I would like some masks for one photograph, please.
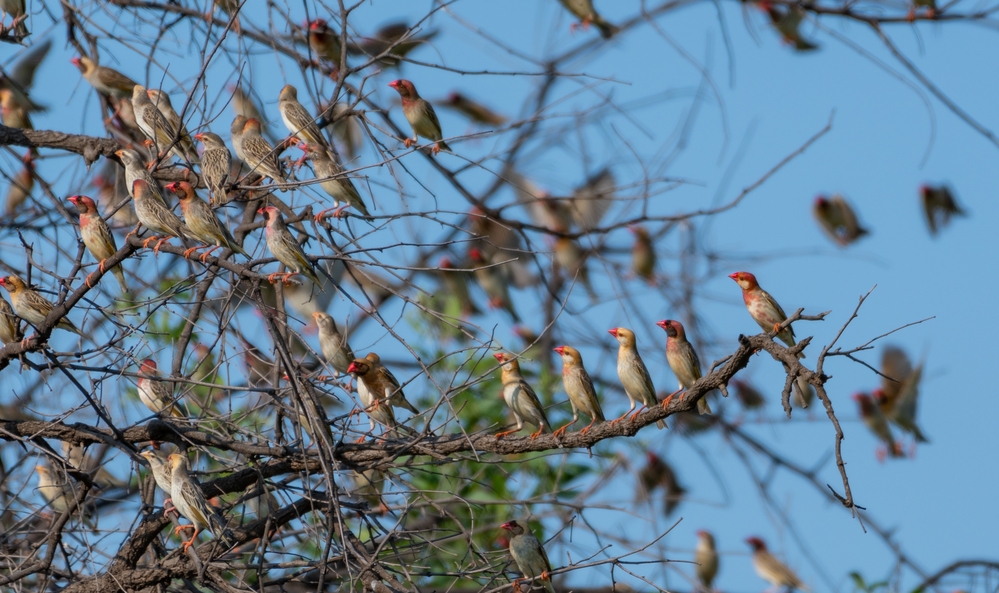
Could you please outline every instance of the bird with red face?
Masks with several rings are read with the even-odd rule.
[[[313,53],[321,60],[328,62],[335,69],[339,69],[342,53],[342,47],[340,34],[329,26],[328,22],[323,19],[315,19],[307,24],[309,32],[308,37],[309,46]]]
[[[79,218],[81,237],[88,250],[98,261],[101,273],[105,272],[105,260],[113,256],[117,250],[114,238],[107,224],[100,215],[93,199],[87,196],[75,195],[67,199],[79,209],[80,214]],[[110,270],[117,280],[123,293],[129,291],[121,267],[119,263]],[[91,287],[89,275],[86,280],[86,284]]]
[[[682,402],[686,390],[693,386],[702,376],[700,363],[696,351],[686,338],[683,326],[680,322],[673,320],[661,320],[656,324],[667,332],[666,355],[667,361],[678,381],[678,389],[666,397],[662,405],[666,407],[674,395],[683,391],[681,398]],[[706,398],[702,397],[697,404],[699,413],[703,415],[712,413]]]
[[[512,536],[509,541],[509,551],[519,570],[523,574],[523,578],[516,580],[514,590],[519,590],[518,582],[522,580],[538,578],[544,586],[548,593],[556,593],[551,583],[549,574],[551,570],[551,564],[541,543],[535,536],[518,521],[505,522],[501,527],[510,532]]]
[[[563,385],[568,396],[573,412],[573,420],[555,431],[555,437],[563,435],[568,427],[578,422],[580,411],[591,417],[591,423],[582,429],[581,434],[585,434],[596,422],[605,422],[605,418],[603,413],[592,381],[583,364],[580,352],[571,346],[559,346],[552,349],[562,357],[563,365],[562,375]]]
[[[804,585],[793,571],[769,552],[765,543],[759,537],[749,537],[746,541],[753,549],[753,565],[758,575],[776,588],[785,588],[789,591],[800,590],[807,593],[811,590]]]
[[[432,105],[421,97],[410,80],[400,79],[389,83],[389,86],[396,90],[401,96],[403,111],[406,118],[412,128],[414,136],[403,141],[407,148],[417,143],[420,136],[435,142],[430,152],[435,155],[442,150],[452,150],[443,140],[441,125]]]
[[[322,290],[322,284],[313,264],[298,242],[288,229],[280,212],[275,206],[269,205],[258,210],[258,214],[262,214],[266,222],[266,243],[272,255],[292,271],[283,275],[285,282],[295,273],[299,273],[311,280]],[[271,274],[270,282],[279,274]]]
[[[778,326],[788,319],[784,311],[772,296],[760,287],[755,276],[748,272],[740,271],[728,275],[742,288],[744,303],[751,316],[766,333],[776,331]],[[793,329],[790,325],[778,333],[776,337],[783,341],[789,348],[796,345]],[[800,352],[797,357],[805,358],[804,352]]]

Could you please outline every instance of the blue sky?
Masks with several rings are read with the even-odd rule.
[[[734,350],[738,334],[757,332],[728,273],[745,268],[788,310],[832,311],[825,322],[796,325],[798,337],[813,335],[809,364],[848,318],[861,295],[878,286],[838,344],[849,348],[912,321],[935,317],[886,339],[927,360],[919,420],[932,442],[920,448],[915,459],[878,464],[873,455],[875,441],[857,420],[851,393],[876,387],[878,380],[868,369],[840,357],[827,360],[828,390],[847,435],[843,450],[856,500],[884,526],[894,528],[907,553],[930,572],[957,558],[984,556],[996,549],[995,480],[982,470],[995,461],[997,403],[964,370],[990,367],[996,350],[987,337],[999,320],[987,301],[996,289],[991,256],[997,252],[995,188],[997,148],[917,86],[866,26],[827,18],[822,24],[877,57],[894,75],[824,32],[813,33],[822,49],[803,56],[782,45],[759,11],[730,2],[720,5],[733,59],[728,59],[715,5],[704,2],[668,13],[655,21],[669,41],[646,24],[567,65],[566,72],[589,75],[559,81],[552,96],[565,98],[554,111],[565,116],[598,102],[597,91],[619,105],[648,104],[603,116],[597,124],[523,163],[521,171],[554,193],[567,191],[604,164],[612,167],[622,187],[641,181],[643,167],[690,182],[652,198],[650,212],[661,215],[687,212],[729,201],[833,119],[832,130],[732,209],[710,220],[695,220],[698,245],[720,256],[716,265],[699,264],[698,313],[706,322],[697,338],[705,364]],[[725,478],[722,490],[690,444],[670,433],[646,429],[634,441],[665,453],[694,497],[679,508],[683,520],[665,541],[670,559],[688,559],[697,528],[712,529],[725,553],[717,586],[726,591],[757,591],[766,586],[752,574],[745,536],[760,535],[816,590],[851,590],[845,573],[857,569],[871,580],[887,576],[893,558],[882,542],[795,478],[780,474],[771,490],[777,506],[790,515],[805,548],[763,506],[741,463],[717,434],[694,440]],[[462,75],[451,70],[538,72],[539,67],[498,49],[450,16],[449,11],[541,61],[596,36],[567,30],[571,21],[553,0],[456,3],[429,21],[444,33],[413,57],[450,70],[407,64],[403,73],[430,99],[456,88],[516,116],[534,88],[533,78],[499,75]],[[994,97],[995,34],[982,25],[926,23],[885,27],[896,44],[944,93],[989,129],[999,129]],[[626,310],[606,285],[599,290],[608,299],[589,310],[582,294],[572,296],[582,313],[562,317],[556,329],[560,338],[612,345],[602,326],[631,325],[660,389],[675,384],[662,355],[664,337],[654,321],[675,316],[657,290],[626,281],[617,286],[642,306]],[[834,431],[819,411],[786,422],[776,401],[782,384],[779,365],[760,354],[744,373],[770,397],[764,422],[747,419],[747,431],[808,468],[825,459],[821,479],[842,488],[830,457]],[[57,27],[53,53],[40,71],[36,96],[54,109],[35,118],[36,127],[100,133],[96,100],[89,86],[80,81]],[[403,161],[428,190],[421,190],[395,166],[411,193],[401,202],[386,168],[369,170],[380,213],[433,208],[463,211],[468,205],[416,155]],[[873,235],[843,251],[831,244],[810,219],[812,197],[837,191],[848,197]],[[951,183],[970,215],[930,238],[918,207],[917,188],[922,182]],[[277,126],[277,92],[285,82],[302,85],[300,74],[265,51],[251,59],[252,78]],[[355,24],[363,32],[394,19],[420,17],[432,3],[378,0],[357,10]],[[156,62],[187,85],[197,71],[187,27],[178,27]],[[64,195],[81,192],[87,178],[78,158],[46,161],[40,172]],[[409,217],[372,237],[366,247],[442,235],[443,228]],[[115,66],[141,82],[156,82],[163,72],[155,67],[144,81],[144,58],[111,42],[102,50],[119,61]],[[702,81],[701,68],[710,73],[714,91],[702,90],[685,148],[666,162]],[[394,357],[406,353],[373,326],[351,340],[359,351],[373,344]],[[455,143],[456,151],[473,159],[504,145],[509,136]],[[672,232],[660,244],[662,269],[675,273],[682,232]],[[583,349],[590,371],[614,378],[613,359],[590,346]],[[233,65],[221,58],[208,71],[210,95],[223,89]],[[612,22],[631,15],[639,3],[596,1]],[[381,104],[394,104],[388,71],[367,83]],[[446,135],[460,135],[468,125],[447,111],[439,111]],[[609,526],[634,530],[630,514],[596,513]],[[496,313],[482,323],[497,326],[499,339],[512,344],[507,319]],[[624,397],[608,393],[603,400],[610,417],[623,412]],[[623,228],[609,236],[610,245],[627,249],[632,238]],[[465,176],[471,187],[483,187],[492,177],[474,170]],[[210,128],[228,139],[229,109]],[[516,296],[521,311],[530,311],[536,295],[524,291]],[[14,368],[6,369],[0,383],[23,386]],[[573,557],[594,547],[584,538],[572,544]],[[594,579],[591,569],[574,574],[571,582],[582,584]],[[643,529],[659,533],[667,524],[660,517]],[[671,571],[666,582],[683,590],[687,585]],[[636,451],[635,443],[613,443],[607,449]],[[0,248],[8,258],[19,248],[8,239]],[[265,19],[250,11],[243,19],[258,25]],[[401,312],[396,303],[383,312],[389,320]],[[440,162],[458,167],[459,157],[444,155]],[[861,357],[876,365],[880,348]],[[335,304],[334,315],[348,315],[347,304]],[[630,216],[615,207],[609,221]],[[295,4],[296,22],[305,17],[301,4]],[[46,17],[35,17],[38,33]],[[394,106],[393,119],[406,126]],[[13,55],[5,44],[0,59]],[[511,201],[507,191],[495,203]]]

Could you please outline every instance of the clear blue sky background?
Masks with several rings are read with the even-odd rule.
[[[645,24],[569,65],[568,71],[591,76],[560,81],[552,97],[569,97],[556,110],[564,115],[598,102],[595,94],[578,89],[591,84],[623,106],[669,93],[673,98],[608,116],[587,133],[532,160],[521,171],[555,193],[569,190],[602,164],[612,165],[621,186],[641,181],[642,169],[621,137],[657,171],[692,105],[702,73],[675,48],[679,47],[709,71],[717,94],[705,89],[685,149],[659,173],[691,182],[653,199],[653,214],[683,213],[730,200],[825,125],[835,111],[832,131],[730,211],[697,224],[700,245],[723,256],[717,267],[697,270],[710,277],[696,303],[706,323],[697,337],[706,363],[734,350],[738,334],[757,332],[728,273],[749,269],[787,310],[832,311],[825,322],[796,325],[798,336],[815,335],[807,363],[836,333],[865,292],[878,286],[838,345],[851,347],[902,325],[935,315],[935,319],[889,337],[916,358],[927,355],[919,419],[932,443],[920,448],[915,459],[877,463],[874,440],[857,420],[851,393],[876,387],[879,378],[863,367],[840,357],[828,360],[829,392],[848,437],[843,447],[856,500],[884,526],[895,528],[906,553],[930,572],[959,557],[987,557],[997,550],[994,466],[996,399],[988,396],[988,382],[967,375],[994,363],[995,349],[988,335],[999,325],[991,297],[995,292],[996,147],[957,118],[921,88],[917,90],[825,33],[813,34],[822,50],[803,56],[782,45],[758,10],[727,1],[720,6],[734,61],[727,58],[715,5],[702,3],[669,13],[655,21],[670,41]],[[717,434],[695,439],[724,478],[723,488],[685,440],[649,427],[633,440],[666,455],[692,494],[675,515],[684,519],[664,543],[669,559],[689,560],[697,528],[714,530],[724,555],[718,587],[735,593],[765,588],[753,574],[744,537],[759,534],[816,590],[850,591],[846,572],[859,569],[870,581],[888,576],[892,555],[881,540],[797,479],[782,475],[772,486],[776,504],[791,516],[805,547],[765,509],[741,463]],[[989,129],[999,129],[995,104],[996,35],[983,26],[968,24],[918,24],[886,27],[902,51],[958,104]],[[596,36],[569,32],[570,19],[554,0],[454,3],[449,10],[540,60]],[[833,429],[819,410],[785,421],[777,402],[782,381],[779,366],[762,354],[744,371],[769,397],[765,421],[746,420],[752,433],[806,468],[825,460],[820,479],[842,489],[832,462]],[[675,384],[662,355],[664,337],[653,322],[676,315],[656,291],[631,281],[618,286],[643,306],[642,315],[623,308],[604,285],[605,304],[559,320],[558,336],[611,346],[603,326],[631,325],[661,390]],[[36,127],[101,134],[95,97],[70,63],[57,26],[53,54],[40,70],[36,97],[54,108],[34,118]],[[444,32],[414,58],[458,70],[536,72],[540,69],[495,47],[441,11],[430,22]],[[457,87],[512,115],[519,113],[534,84],[524,77],[462,74],[409,64],[403,70],[426,97],[436,98]],[[813,196],[838,191],[850,198],[873,235],[843,251],[822,236],[809,214]],[[143,82],[158,82],[164,66],[183,84],[189,84],[199,64],[187,57],[190,31],[182,25],[165,46],[180,53],[163,53],[145,81],[143,57],[113,42],[104,46],[105,61]],[[950,182],[970,214],[933,240],[926,231],[916,192],[922,182]],[[274,124],[280,126],[275,99],[282,83],[303,84],[296,69],[266,52],[252,59],[252,78]],[[356,11],[355,26],[364,33],[389,20],[420,17],[433,3],[379,0]],[[376,204],[381,213],[432,208],[435,198],[424,191],[400,201],[384,168],[371,171]],[[40,170],[63,195],[89,190],[79,158],[49,159]],[[823,24],[874,55],[896,74],[902,71],[868,27],[829,18]],[[464,211],[468,205],[414,154],[404,161],[447,210]],[[442,235],[444,228],[409,218],[364,246]],[[638,528],[632,514],[595,512],[608,530],[661,532],[669,523],[659,517]],[[373,345],[398,358],[406,352],[373,328],[351,339],[357,351]],[[662,269],[675,273],[680,233],[673,232],[660,244]],[[614,378],[613,360],[588,347],[583,351],[590,371]],[[222,91],[234,66],[220,58],[209,71],[210,93]],[[612,22],[632,15],[639,3],[596,1]],[[475,159],[505,140],[455,143],[457,152]],[[384,105],[394,101],[390,71],[368,83]],[[690,587],[675,572],[649,568],[646,575],[680,590]],[[465,121],[439,110],[446,136],[465,132]],[[594,584],[607,576],[594,568],[571,575],[572,584]],[[608,417],[622,413],[624,397],[610,393],[604,399]],[[5,391],[24,385],[14,366],[0,376]],[[631,511],[631,481],[624,481],[614,502]],[[596,548],[585,536],[571,545],[574,559]],[[507,319],[493,314],[500,339],[512,344]],[[624,229],[611,235],[611,244],[627,249],[632,238]],[[210,128],[228,139],[229,109]],[[244,20],[259,26],[264,20],[250,0]],[[473,188],[487,184],[490,176],[475,171],[466,176]],[[143,415],[133,402],[112,408],[137,419]],[[517,295],[521,311],[529,311],[534,293]],[[17,245],[5,244],[2,251],[19,266]],[[41,34],[48,17],[36,16],[34,29]],[[554,564],[565,564],[564,549],[551,554]],[[862,358],[877,365],[880,347]],[[397,303],[383,311],[389,320],[400,311]],[[305,18],[301,3],[294,3],[295,21]],[[633,442],[608,447],[636,452]],[[457,157],[444,155],[441,162],[457,167]],[[12,57],[12,46],[2,46],[0,58]],[[334,315],[355,314],[337,304]],[[399,110],[393,106],[395,122],[405,125]],[[616,208],[608,219],[629,217]],[[404,337],[419,339],[404,323]]]

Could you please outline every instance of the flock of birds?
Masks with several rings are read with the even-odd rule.
[[[366,218],[371,212],[322,129],[338,118],[331,108],[315,117],[298,99],[297,88],[286,84],[277,98],[281,117],[290,135],[275,146],[262,133],[262,116],[252,114],[250,99],[234,88],[233,100],[243,105],[230,128],[230,141],[240,166],[222,137],[206,129],[191,135],[166,92],[141,86],[122,73],[82,56],[71,60],[108,105],[115,124],[143,134],[148,164],[136,146],[126,145],[115,153],[124,167],[124,183],[138,223],[153,233],[142,242],[156,253],[167,240],[178,238],[201,244],[184,251],[185,259],[203,248],[202,263],[218,248],[252,260],[214,209],[228,204],[234,192],[296,189],[299,181],[316,184],[331,198],[333,207],[317,213],[315,220],[344,216],[346,207]],[[544,406],[521,372],[518,355],[501,351],[493,354],[500,365],[503,398],[516,420],[516,427],[495,434],[497,440],[521,430],[526,423],[536,428],[530,439],[551,431],[558,438],[584,414],[591,420],[582,433],[606,419],[579,350],[565,344],[554,349],[563,360],[562,379],[573,413],[571,422],[552,431]],[[399,381],[374,352],[357,357],[329,314],[314,312],[323,359],[339,374],[353,377],[363,410],[371,420],[369,435],[380,423],[388,432],[399,429],[393,407],[420,413],[406,398]],[[666,333],[666,359],[679,384],[661,403],[630,328],[618,327],[607,330],[619,343],[617,372],[631,408],[610,423],[636,419],[643,408],[667,404],[693,386],[702,376],[700,361],[680,322],[666,319],[657,323]],[[922,363],[914,368],[902,350],[887,348],[882,363],[882,388],[855,396],[863,420],[885,447],[879,456],[904,457],[902,446],[892,435],[891,423],[912,435],[915,443],[926,441],[915,420]],[[175,529],[194,531],[182,548],[189,548],[203,529],[227,546],[235,542],[223,516],[205,500],[200,485],[190,476],[187,455],[155,449],[142,452],[158,487],[167,494],[164,513],[178,513],[191,523]],[[22,341],[21,319],[36,327],[53,321],[56,328],[85,335],[67,316],[50,319],[56,306],[13,273],[0,279],[11,300],[0,299],[0,339],[5,345]],[[114,235],[92,197],[77,194],[67,199],[78,209],[81,240],[98,263],[98,271],[85,278],[89,287],[98,276],[110,271],[124,294],[130,291],[121,264],[104,265],[118,250]],[[267,204],[257,211],[266,222],[266,244],[271,254],[289,270],[283,280],[300,273],[322,290],[324,272],[287,228],[281,208]],[[747,309],[758,325],[804,358],[783,309],[749,272],[736,272],[729,276],[740,286]],[[450,150],[432,104],[420,96],[412,82],[401,78],[389,84],[398,93],[413,135],[402,140],[407,148],[426,138],[431,155]],[[47,45],[0,83],[0,108],[5,127],[32,129],[29,113],[39,108],[26,94],[38,64],[48,49]],[[573,221],[585,196],[606,200],[615,183],[607,170],[593,177],[574,194],[578,205],[561,211],[561,200],[544,201],[544,192],[532,191],[535,219],[554,230],[591,226],[594,220]],[[541,543],[522,522],[510,521],[502,526],[510,533],[509,550],[524,579],[540,579],[550,593],[555,593],[549,578],[552,567]],[[821,228],[839,245],[846,246],[867,234],[850,204],[841,196],[817,197],[812,211]],[[155,360],[147,359],[139,366],[138,397],[155,415],[183,417],[172,384],[159,375]],[[506,309],[514,321],[520,321],[508,293],[507,281],[491,272],[491,255],[476,247],[467,252],[476,277],[494,307]],[[953,217],[964,213],[947,186],[922,186],[920,194],[929,229],[934,234]],[[769,552],[761,539],[748,538],[757,572],[773,585],[808,591],[793,572]],[[320,18],[307,25],[311,52],[335,69],[341,64],[340,35]],[[72,508],[72,489],[45,466],[38,466],[39,492],[57,512]],[[182,217],[174,213],[151,172],[172,156],[182,162],[197,179],[170,183],[164,188],[177,198]],[[656,256],[647,230],[636,226],[631,265],[636,276],[653,282]],[[696,555],[698,579],[710,591],[719,563],[712,534],[700,530]],[[24,155],[24,170],[15,177],[7,196],[7,214],[13,213],[33,190],[35,148]],[[455,92],[443,103],[462,112],[474,121],[498,126],[505,118],[482,105]],[[594,11],[590,0],[559,0],[586,26],[592,24],[607,38],[618,30]],[[590,288],[578,249],[566,238],[555,239],[555,259]],[[279,152],[295,146],[304,153],[291,167],[294,172],[310,161],[315,180],[289,181]],[[402,41],[406,32],[367,50],[400,58],[419,43]],[[16,19],[8,30],[26,37],[24,2],[3,1],[0,8]],[[373,469],[357,477],[377,501],[385,477]],[[217,2],[232,18],[234,31],[240,32],[234,3]],[[732,382],[745,403],[752,395],[751,387],[737,380]],[[700,414],[712,414],[707,397],[696,402]],[[197,193],[199,181],[210,191],[207,203]],[[316,427],[302,414],[302,427],[311,435]],[[456,266],[446,257],[438,265],[444,271]],[[661,473],[654,472],[650,488],[662,482]],[[777,25],[782,12],[768,8]],[[452,284],[458,296],[468,288]]]

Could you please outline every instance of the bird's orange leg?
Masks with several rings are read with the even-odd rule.
[[[556,438],[560,438],[565,433],[569,426],[575,424],[578,419],[572,419],[574,420],[556,430],[553,434]]]
[[[781,323],[775,323],[772,331],[775,333],[778,333]]]
[[[86,277],[85,282],[85,283],[88,288],[93,288],[93,284],[91,282],[93,277],[96,273],[97,272],[92,272]]]
[[[190,256],[190,254],[204,247],[202,246],[196,246],[185,250],[182,257],[186,259]]]
[[[640,414],[643,412],[647,409],[647,405],[643,405],[640,409],[633,414],[632,415],[630,419],[631,422],[635,422]]]
[[[630,408],[621,416],[611,421],[608,423],[612,426],[621,421],[631,413],[635,408],[635,403],[633,401]]]
[[[404,139],[404,145],[407,149],[418,142],[418,138],[408,138],[408,137]]]
[[[580,435],[585,435],[594,425],[596,421],[594,417],[592,420],[591,418],[591,423],[589,424],[580,431]]]
[[[670,403],[673,396],[685,390],[679,389],[670,394],[663,400],[662,404],[664,408],[668,407],[669,403]],[[681,396],[681,401],[683,398],[683,396]]]
[[[154,235],[144,240],[142,244],[143,248],[148,248],[149,243],[150,243],[159,239],[160,239],[160,236],[156,235]]]
[[[189,548],[194,544],[197,537],[200,531],[196,527],[194,533],[189,541],[187,541],[182,544],[183,550],[186,553]]]
[[[325,213],[333,211],[332,217],[339,218],[343,209],[344,209],[348,206],[346,205],[340,207],[328,208],[321,211],[316,215],[314,217],[315,222],[319,222],[328,215]]]
[[[519,427],[518,429],[515,429],[501,432],[496,434],[494,438],[497,440],[499,440],[508,435],[515,433],[519,431]]]
[[[196,526],[192,524],[188,525],[179,525],[175,528],[174,533],[175,535],[179,535],[180,532],[184,530],[191,529],[197,530]]]
[[[267,278],[269,283],[274,283],[274,278],[283,274],[279,273],[273,273],[267,276]]]
[[[199,258],[202,263],[206,263],[207,259],[213,251],[214,251],[220,248],[221,247],[217,245],[210,248],[204,253]]]
[[[535,440],[537,438],[542,434],[544,427],[542,426],[535,432],[530,435],[531,440]]]
[[[296,272],[289,272],[282,275],[284,276],[282,280],[282,282],[286,284],[289,283],[290,278],[298,273]]]
[[[431,148],[431,154],[435,156],[441,151],[440,144],[439,142],[434,144]]]
[[[164,237],[158,241],[156,245],[153,249],[154,253],[154,255],[158,256],[158,252],[161,247],[163,243],[170,241],[170,237]]]

